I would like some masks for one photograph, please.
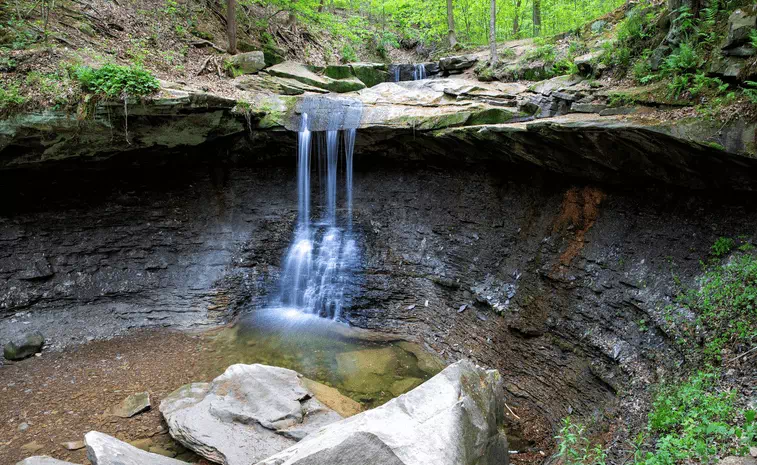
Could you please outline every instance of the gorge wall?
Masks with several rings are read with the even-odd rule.
[[[648,185],[609,186],[560,176],[532,167],[492,162],[473,164],[443,160],[405,161],[361,154],[359,132],[354,187],[354,227],[360,232],[363,268],[347,319],[354,325],[410,337],[427,345],[449,361],[465,358],[500,369],[506,380],[509,406],[530,408],[547,430],[570,412],[620,424],[637,421],[633,403],[645,385],[683,360],[674,343],[657,326],[678,282],[691,285],[717,236],[752,235],[757,214],[752,193],[727,194]],[[21,330],[40,329],[55,348],[117,334],[142,326],[196,327],[226,320],[264,304],[275,286],[297,213],[294,151],[279,158],[274,151],[240,152],[231,140],[182,154],[131,154],[95,164],[70,162],[33,169],[0,171],[3,199],[0,224],[0,339]]]

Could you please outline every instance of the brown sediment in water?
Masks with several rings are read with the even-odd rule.
[[[335,346],[320,340],[310,343],[308,335],[299,335],[314,352],[320,351],[327,364],[308,371],[309,360],[297,358],[296,354],[275,352],[288,346],[275,344],[259,334],[239,336],[235,327],[194,334],[164,330],[142,331],[105,341],[98,341],[61,352],[45,353],[41,356],[0,367],[0,463],[11,464],[33,455],[46,455],[76,463],[88,464],[85,449],[69,451],[61,443],[80,441],[87,432],[97,430],[156,452],[166,451],[192,463],[207,463],[171,440],[157,406],[163,398],[181,386],[193,382],[209,382],[233,363],[268,363],[300,370],[322,384],[323,389],[342,388],[334,373],[323,373],[332,359],[341,354],[354,354],[363,351],[387,351],[397,358],[391,365],[392,371],[385,373],[354,373],[355,380],[345,381],[361,387],[361,381],[387,380],[386,387],[378,385],[378,392],[342,392],[363,403],[350,404],[342,413],[355,413],[360,408],[378,405],[393,397],[389,387],[407,377],[429,378],[439,367],[422,374],[417,367],[419,348],[403,344],[404,350],[397,346],[364,341],[335,341]],[[152,408],[146,412],[127,419],[110,416],[105,411],[129,395],[149,391]],[[18,427],[25,423],[29,425],[24,432]]]

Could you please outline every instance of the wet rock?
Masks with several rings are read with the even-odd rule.
[[[418,378],[404,378],[393,383],[390,388],[392,395],[396,397],[407,392],[423,383],[423,380]]]
[[[16,463],[16,465],[76,465],[74,463],[58,460],[48,456],[33,456]]]
[[[461,71],[469,68],[475,65],[478,60],[477,56],[471,55],[462,55],[458,56],[455,56],[443,58],[440,60],[439,65],[440,69],[447,72],[454,71]]]
[[[4,345],[4,357],[8,360],[22,360],[31,356],[41,351],[45,341],[44,336],[39,332],[30,332],[19,336]]]
[[[149,394],[148,392],[141,392],[129,396],[117,405],[110,408],[107,413],[110,415],[117,416],[123,418],[129,418],[145,411],[149,410],[151,406]]]
[[[504,434],[504,406],[502,380],[498,372],[477,367],[468,361],[461,361],[450,366],[433,378],[411,391],[377,408],[328,426],[312,434],[294,446],[262,461],[258,465],[351,465],[363,463],[378,465],[453,464],[474,463],[483,465],[508,464],[507,440]]]
[[[746,44],[749,40],[750,33],[757,25],[757,12],[755,6],[734,10],[729,17],[728,22],[728,34],[721,48],[725,50],[737,47]]]
[[[129,444],[102,433],[93,431],[85,434],[85,441],[87,449],[87,458],[91,461],[93,465],[186,465],[186,463],[175,459],[147,452],[139,449]]]
[[[343,417],[349,417],[361,412],[363,409],[360,403],[342,394],[336,389],[313,380],[303,377],[302,380],[304,386],[313,393],[316,398],[322,403],[336,412]]]
[[[266,63],[263,51],[250,51],[252,52],[241,53],[234,55],[227,59],[228,64],[233,67],[238,74],[254,74],[266,67]]]
[[[375,392],[381,388],[377,387],[385,384],[385,378],[394,372],[399,362],[392,347],[379,348],[340,353],[336,356],[337,364],[337,373],[342,378],[344,388],[350,391],[362,393],[368,393]]]
[[[171,394],[161,402],[160,409],[166,419],[171,436],[188,448],[211,461],[225,465],[248,465],[287,448],[313,431],[342,418],[339,414],[322,404],[306,387],[297,373],[287,369],[257,364],[251,365],[231,365],[225,372],[210,383],[197,383],[185,386]],[[229,441],[230,436],[236,440]]]

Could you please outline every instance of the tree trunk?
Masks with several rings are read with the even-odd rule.
[[[496,0],[490,0],[490,19],[489,36],[490,52],[491,56],[490,59],[490,66],[495,67],[498,61],[496,45]]]
[[[448,38],[450,47],[454,47],[457,43],[455,32],[455,25],[454,18],[453,5],[452,0],[447,0],[447,11],[448,33]]]
[[[296,22],[296,17],[294,9],[294,4],[295,4],[297,0],[292,0],[291,5],[291,7],[287,21],[287,25],[294,25]]]
[[[512,28],[513,34],[513,38],[517,40],[520,26],[519,23],[519,16],[520,12],[521,0],[516,0],[514,5],[514,9],[513,30]]]
[[[532,18],[533,26],[533,36],[539,36],[541,32],[541,0],[533,0],[533,14]]]
[[[235,55],[237,46],[237,40],[236,36],[237,32],[236,17],[236,0],[227,0],[227,28],[228,48],[228,52]]]
[[[320,0],[319,6],[317,11],[318,13],[322,13],[324,6],[324,0]]]

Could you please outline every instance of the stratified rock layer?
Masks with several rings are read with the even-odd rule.
[[[112,437],[102,433],[93,431],[85,434],[85,441],[87,448],[87,457],[93,465],[185,465],[187,463],[160,455],[147,452],[139,449],[131,445]]]

